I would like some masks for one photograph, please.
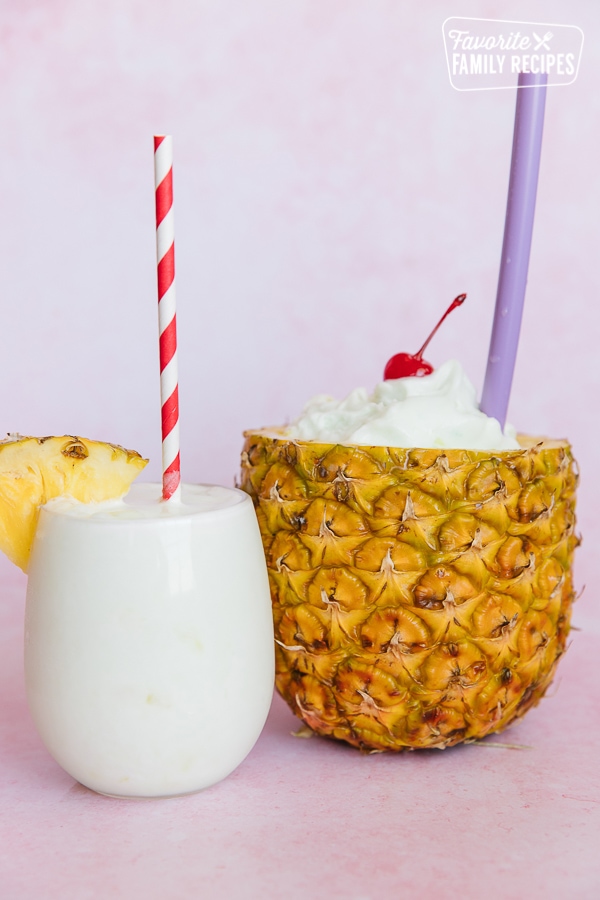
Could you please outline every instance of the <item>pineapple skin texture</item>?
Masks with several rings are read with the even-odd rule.
[[[137,453],[116,445],[73,436],[27,437],[16,435],[10,435],[0,442],[0,550],[26,573],[41,506],[55,497],[68,495],[84,503],[99,502],[123,496],[148,461]]]
[[[240,486],[253,498],[263,540],[271,587],[276,643],[276,687],[295,714],[316,733],[345,741],[365,751],[444,748],[499,732],[539,702],[550,682],[567,640],[573,596],[572,557],[579,540],[575,532],[576,465],[568,442],[520,437],[521,450],[496,452],[347,446],[289,440],[271,430],[245,433]]]

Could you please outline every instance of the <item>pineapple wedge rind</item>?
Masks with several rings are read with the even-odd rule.
[[[69,495],[82,502],[99,502],[124,496],[135,478],[148,462],[137,453],[115,445],[73,436],[48,437],[38,438],[10,434],[0,444],[0,549],[17,565],[26,572],[35,533],[40,506],[58,496]]]
[[[312,730],[370,751],[452,746],[500,731],[542,699],[565,647],[573,599],[572,558],[577,543],[574,512],[577,469],[568,442],[520,436],[521,450],[495,452],[347,446],[290,440],[274,428],[245,434],[241,484],[254,501],[267,559],[275,622],[277,688],[293,710]]]

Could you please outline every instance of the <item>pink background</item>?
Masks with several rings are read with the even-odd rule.
[[[147,478],[159,479],[160,465],[152,133],[172,132],[175,143],[176,242],[183,478],[233,484],[243,429],[293,419],[307,398],[320,392],[339,394],[379,380],[389,355],[416,349],[451,298],[468,292],[467,304],[449,319],[427,354],[434,364],[459,357],[480,391],[487,357],[504,221],[515,92],[458,93],[450,87],[440,27],[448,15],[579,24],[585,34],[583,62],[575,85],[549,90],[529,287],[509,418],[519,429],[570,438],[582,469],[578,525],[585,538],[577,559],[577,583],[589,587],[576,608],[575,623],[587,632],[569,653],[575,657],[600,628],[596,582],[600,477],[594,481],[598,428],[600,306],[597,301],[600,6],[590,0],[6,0],[0,6],[2,325],[0,329],[2,429],[42,435],[68,432],[121,443],[152,457]],[[47,758],[34,737],[20,697],[20,658],[7,671],[16,704],[7,712],[8,742],[14,753],[23,740],[27,759],[37,760],[33,784],[39,792],[48,771],[57,773],[43,828],[50,827],[64,785],[72,783]],[[0,559],[0,585],[11,605],[3,638],[13,650],[18,645],[24,581]],[[255,782],[249,769],[244,810],[261,817],[272,802],[267,775]],[[580,702],[578,772],[591,772],[594,744],[588,707]],[[552,797],[541,784],[533,819],[517,817],[522,838],[548,820]],[[586,855],[586,831],[599,799],[589,799],[590,815],[574,812],[573,832]],[[528,858],[523,858],[499,896],[519,898],[518,877],[526,877]],[[469,802],[444,807],[450,829],[472,815]],[[15,764],[14,810],[24,801],[18,790],[27,763]],[[288,750],[290,767],[311,751],[312,741]],[[571,665],[583,681],[593,676],[583,655]],[[483,827],[486,799],[479,795],[473,835]],[[557,823],[546,846],[559,853],[563,836]],[[385,805],[386,762],[373,762],[381,778],[381,804]],[[288,793],[276,802],[291,804],[292,815],[309,816]],[[514,825],[510,814],[494,833],[495,842]],[[567,884],[569,866],[554,875],[556,889]],[[579,884],[581,897],[596,896],[589,880]],[[278,759],[279,744],[269,744],[268,768]],[[559,730],[574,728],[567,704]],[[33,785],[27,823],[36,817]],[[567,895],[553,892],[547,878],[544,897]],[[303,791],[301,783],[288,784],[289,791]]]
[[[33,434],[76,433],[122,443],[152,457],[146,478],[158,479],[160,462],[152,147],[153,132],[174,134],[183,476],[188,481],[234,482],[243,428],[286,422],[317,392],[343,395],[357,385],[373,386],[393,352],[416,350],[451,297],[465,290],[469,303],[450,318],[429,349],[433,364],[458,356],[480,391],[484,377],[503,229],[515,96],[513,91],[458,93],[449,85],[440,27],[448,14],[579,24],[586,35],[580,76],[573,86],[550,90],[527,301],[509,418],[521,430],[570,438],[581,465],[580,527],[586,539],[578,558],[579,582],[588,581],[600,487],[593,477],[597,438],[594,409],[600,386],[597,347],[600,307],[595,303],[598,208],[597,146],[600,8],[586,0],[536,3],[404,2],[397,0],[207,0],[161,4],[132,0],[99,3],[3,2],[0,18],[0,82],[3,134],[0,179],[4,313],[0,362],[4,430]],[[579,606],[583,615],[600,616],[587,597]]]
[[[2,37],[4,161],[2,176],[5,321],[2,373],[7,390],[6,425],[42,431],[68,429],[121,439],[156,457],[157,427],[154,253],[151,134],[160,129],[174,133],[176,144],[177,257],[185,455],[188,478],[232,479],[242,428],[291,417],[314,391],[344,392],[359,383],[374,384],[390,352],[416,347],[450,297],[464,288],[470,304],[447,325],[430,351],[438,360],[458,354],[477,383],[482,382],[501,242],[514,104],[513,92],[458,94],[448,84],[440,27],[447,3],[334,2],[175,3],[167,18],[162,5],[122,1],[114,4],[3,3]],[[571,435],[576,442],[582,412],[554,355],[559,347],[577,354],[578,380],[590,391],[590,312],[573,309],[589,294],[597,198],[595,123],[598,49],[588,3],[543,3],[546,19],[569,12],[589,34],[581,75],[574,87],[550,92],[529,295],[511,416],[520,427]],[[465,14],[509,15],[507,4],[466,3]]]

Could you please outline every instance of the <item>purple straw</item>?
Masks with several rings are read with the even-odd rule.
[[[486,373],[480,409],[488,415],[497,419],[504,428],[515,364],[526,286],[532,236],[541,150],[547,79],[547,74],[519,73],[514,132],[509,186],[502,253],[494,318]]]

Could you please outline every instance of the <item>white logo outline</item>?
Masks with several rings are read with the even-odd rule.
[[[585,37],[582,29],[576,25],[561,23],[545,23],[515,20],[491,19],[478,17],[456,16],[448,16],[442,24],[442,34],[450,84],[453,89],[460,92],[491,90],[508,90],[517,88],[516,83],[512,85],[493,85],[481,87],[458,87],[453,83],[451,67],[445,28],[448,22],[455,20],[469,22],[487,22],[496,24],[538,26],[544,29],[555,28],[568,28],[577,30],[581,36],[581,44],[577,58],[577,63],[572,80],[568,82],[554,82],[548,81],[548,87],[565,87],[574,83],[577,79],[579,72]],[[547,32],[541,37],[532,31],[535,40],[541,42],[536,46],[535,51],[542,48],[548,49],[546,42],[555,36],[552,32]]]

